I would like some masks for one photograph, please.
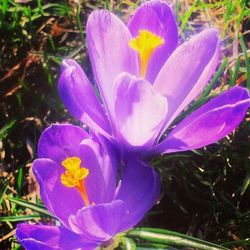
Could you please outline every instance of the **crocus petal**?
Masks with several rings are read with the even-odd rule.
[[[76,188],[70,188],[63,185],[60,180],[61,174],[65,171],[62,167],[55,162],[49,159],[39,159],[34,161],[33,166],[33,170],[40,187],[41,197],[43,202],[46,206],[48,210],[52,212],[55,216],[59,218],[65,226],[68,226],[68,217],[72,214],[76,214],[77,211],[84,206],[83,200],[80,194]]]
[[[120,231],[126,230],[135,225],[142,219],[145,214],[155,203],[160,194],[160,178],[158,174],[149,166],[137,160],[131,160],[128,164],[123,170],[120,186],[117,193],[116,199],[120,199],[123,200],[126,206],[126,215],[121,218],[121,226]]]
[[[106,117],[103,109],[100,104],[90,83],[87,77],[84,72],[75,60],[68,59],[63,61],[62,66],[62,72],[60,78],[58,87],[60,96],[68,110],[78,119],[90,127],[92,127],[94,123],[96,129],[103,133],[110,133],[109,123]]]
[[[79,147],[82,140],[89,137],[88,133],[83,129],[79,127],[68,124],[64,124],[62,125],[53,125],[46,129],[42,134],[39,141],[38,146],[38,156],[41,158],[49,158],[55,161],[60,164],[65,158],[70,157],[79,156]]]
[[[104,151],[109,155],[109,160],[110,158],[111,165],[113,168],[113,174],[114,172],[116,177],[118,172],[117,168],[118,168],[119,157],[119,153],[118,149],[115,145],[115,140],[111,140],[108,138],[99,133],[94,133],[96,132],[92,130],[92,132],[90,129],[89,133],[91,137],[94,141],[98,141],[99,144],[103,150]]]
[[[153,153],[166,153],[189,150],[199,148],[215,142],[219,140],[234,130],[242,120],[244,117],[250,104],[250,97],[247,89],[239,87],[235,87],[230,90],[214,98],[206,104],[194,112],[178,124],[169,134],[165,140],[153,149]]]
[[[78,250],[89,249],[87,250],[95,249],[97,243],[90,243],[82,236],[74,233],[68,230],[64,227],[49,226],[43,225],[19,224],[16,231],[16,236],[18,240],[26,250]]]
[[[92,140],[88,139],[89,140],[83,140],[80,147],[80,155],[83,162],[83,166],[89,169],[89,174],[85,181],[86,188],[90,202],[95,204],[109,202],[114,199],[116,184],[116,177],[117,167],[113,167],[110,159],[108,154],[101,148],[101,146]]]
[[[135,13],[128,24],[128,27],[133,37],[137,37],[139,30],[147,30],[159,36],[164,39],[164,44],[158,48],[157,48],[149,62],[146,78],[150,83],[153,83],[158,73],[165,62],[170,55],[176,47],[178,43],[178,32],[174,17],[171,9],[165,1],[156,0],[154,1],[150,1],[142,5]]]
[[[115,200],[110,203],[99,204],[80,209],[76,216],[70,216],[69,220],[72,228],[74,232],[84,235],[91,240],[100,241],[106,241],[112,238],[118,232],[120,225],[121,218],[123,217],[125,211],[124,208],[124,202],[120,200]]]
[[[87,43],[93,71],[103,98],[104,102],[109,113],[112,113],[113,101],[112,102],[113,94],[114,80],[117,75],[122,72],[128,72],[137,76],[139,71],[138,67],[137,54],[128,45],[129,41],[132,37],[127,27],[116,16],[109,12],[104,10],[100,11],[94,11],[90,16],[87,23]]]
[[[162,96],[156,91],[153,88],[151,84],[142,79],[138,79],[126,73],[121,73],[116,80],[116,87],[114,96],[115,110],[115,114],[114,119],[116,124],[117,134],[122,136],[127,143],[133,146],[141,146],[153,142],[157,133],[161,127],[167,112],[167,105],[166,98]]]
[[[219,56],[219,38],[216,30],[212,29],[208,29],[195,36],[175,50],[161,70],[155,81],[154,85],[155,89],[168,98],[169,109],[164,128],[161,132],[164,132],[165,128],[168,127],[175,117],[201,92],[213,74],[218,64]]]

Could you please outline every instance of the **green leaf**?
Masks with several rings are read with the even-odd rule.
[[[185,12],[181,18],[182,19],[181,22],[180,30],[183,31],[185,29],[189,19],[191,16],[194,11],[195,13],[195,11],[197,7],[197,5],[196,7],[198,1],[196,0],[194,2],[193,0],[192,6]]]
[[[131,230],[127,233],[128,238],[129,237],[133,237],[140,238],[147,241],[156,243],[165,244],[178,247],[192,247],[197,249],[206,250],[224,250],[228,248],[208,242],[189,236],[179,233],[172,231],[162,229],[144,228],[136,228]]]
[[[153,249],[159,249],[164,250],[162,249],[173,250],[177,250],[177,248],[174,248],[168,245],[161,244],[157,243],[144,243],[140,244],[141,243],[137,244],[137,248],[136,248],[137,250],[142,249],[140,250],[144,249],[148,249],[146,250]]]
[[[173,124],[177,124],[178,123],[187,116],[200,107],[208,101],[211,97],[209,96],[205,96],[200,98],[188,107],[188,109],[181,114],[174,120]]]
[[[21,194],[23,181],[23,168],[21,167],[18,171],[17,186],[18,195],[19,194]]]
[[[244,56],[245,60],[245,64],[247,76],[247,88],[250,89],[250,67],[248,55],[246,46],[244,40],[243,36],[241,33],[240,36],[239,34],[240,42]]]
[[[243,246],[250,245],[250,239],[246,239],[244,240],[240,240],[227,242],[222,244],[223,246],[233,248],[233,246]]]
[[[0,217],[0,221],[7,222],[12,222],[25,221],[34,219],[41,218],[41,216],[39,215],[25,215],[21,216],[19,215],[17,216],[12,216]]]
[[[37,0],[37,4],[41,14],[43,17],[45,14],[45,13],[42,7],[41,0]]]
[[[243,195],[246,191],[250,185],[250,166],[246,160],[245,165],[247,174],[246,172],[246,175],[245,180],[244,178],[243,184],[241,188],[241,195]]]
[[[241,63],[240,58],[241,57],[238,57],[235,64],[235,68],[232,80],[231,81],[230,87],[234,85],[235,85],[236,82],[238,78],[240,66],[240,61]]]
[[[34,203],[24,200],[16,198],[10,197],[8,197],[8,200],[14,203],[24,207],[27,208],[32,209],[30,210],[35,211],[41,214],[51,217],[53,217],[53,215],[52,215],[45,209],[43,205],[38,204]]]
[[[6,193],[9,183],[7,182],[8,183],[4,183],[2,188],[2,186],[1,185],[0,192],[0,205],[1,205],[4,199],[4,197]]]
[[[80,17],[81,15],[81,6],[78,2],[77,8],[77,12],[76,16],[78,29],[79,29],[81,37],[81,38],[84,42],[84,30],[82,26],[82,22]]]
[[[202,94],[203,97],[208,96],[221,75],[224,71],[228,62],[228,58],[224,58],[224,59],[218,70],[214,75],[212,79]]]
[[[12,119],[14,120],[10,120],[5,126],[0,129],[0,140],[6,138],[8,135],[10,129],[13,128],[14,124],[15,126],[16,120]]]
[[[8,0],[2,0],[2,3],[1,10],[4,18],[2,19],[4,19],[8,9]]]
[[[134,240],[131,239],[126,237],[122,237],[121,239],[122,247],[124,250],[133,250],[137,249],[136,245],[134,241]]]

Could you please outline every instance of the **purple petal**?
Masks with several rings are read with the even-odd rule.
[[[60,78],[58,87],[60,96],[68,110],[78,119],[90,127],[94,126],[94,128],[105,134],[106,133],[110,133],[109,123],[102,108],[88,79],[84,72],[81,68],[79,64],[73,60],[69,59],[63,61],[62,66],[62,72]]]
[[[94,249],[97,245],[94,243],[87,242],[86,238],[80,235],[78,235],[70,231],[63,227],[41,225],[19,224],[16,231],[16,236],[18,240],[25,249],[30,250],[71,250],[90,249],[88,250]]]
[[[90,139],[83,141],[80,148],[80,152],[81,158],[83,162],[83,166],[89,169],[89,174],[85,180],[85,184],[89,199],[91,203],[94,202],[95,204],[109,202],[114,199],[116,184],[116,175],[117,167],[112,166],[112,162],[108,154],[101,148],[99,144]]]
[[[90,16],[87,23],[87,41],[91,62],[96,79],[106,107],[109,113],[112,114],[113,104],[113,94],[114,80],[119,73],[124,72],[128,72],[135,75],[139,74],[137,55],[128,45],[129,41],[132,37],[126,26],[116,16],[109,12],[103,10],[101,11],[94,11]]]
[[[121,218],[121,226],[120,231],[126,230],[134,226],[142,219],[145,214],[155,203],[160,194],[160,179],[158,174],[150,167],[144,163],[136,160],[132,160],[124,167],[119,189],[118,190],[116,198],[124,201],[126,208],[126,215]]]
[[[102,150],[106,152],[109,156],[110,161],[113,168],[113,172],[117,174],[118,163],[120,158],[119,157],[119,153],[116,146],[115,145],[116,142],[114,138],[113,140],[108,138],[107,138],[101,134],[90,131],[89,132],[91,136],[91,137],[94,141],[98,141],[99,145],[101,146]]]
[[[156,50],[153,55],[149,62],[146,78],[150,83],[153,83],[158,73],[165,62],[170,55],[176,47],[178,43],[178,32],[174,17],[171,9],[168,4],[164,1],[154,0],[156,1],[150,1],[142,5],[135,13],[128,24],[128,27],[133,37],[137,36],[139,31],[145,29],[163,38],[165,43]]]
[[[114,96],[115,108],[115,118],[117,133],[119,135],[129,144],[133,146],[141,146],[152,143],[160,129],[167,113],[167,105],[166,98],[161,95],[154,90],[151,84],[142,79],[138,79],[128,74],[124,73],[118,76],[116,80],[116,87]]]
[[[239,87],[235,87],[216,97],[191,114],[177,125],[169,134],[166,139],[153,149],[153,153],[166,153],[190,150],[206,146],[219,140],[231,132],[237,127],[244,117],[250,104],[250,97],[247,89]]]
[[[219,49],[219,38],[216,30],[212,29],[208,29],[195,36],[175,50],[161,70],[155,81],[154,88],[162,94],[167,97],[169,105],[169,109],[164,128],[161,132],[164,132],[176,116],[201,92],[213,74],[218,64],[220,50]]]
[[[40,191],[42,200],[45,205],[46,205],[47,209],[51,211],[54,215],[60,219],[65,226],[68,226],[68,217],[72,214],[76,214],[77,211],[84,206],[83,200],[80,194],[76,188],[70,188],[63,185],[60,180],[61,175],[64,171],[63,167],[62,167],[55,162],[49,159],[39,159],[34,161],[33,166],[33,170],[40,187]]]
[[[62,125],[53,125],[46,129],[42,134],[39,141],[38,146],[38,154],[39,158],[48,158],[53,160],[60,164],[64,159],[68,157],[79,156],[79,150],[80,144],[82,140],[89,137],[88,133],[83,129],[79,127],[68,124],[64,124]]]
[[[120,222],[125,212],[124,207],[124,202],[120,200],[116,200],[110,203],[100,204],[87,207],[79,210],[76,216],[71,216],[69,220],[72,228],[76,233],[83,234],[88,238],[93,241],[106,241],[112,238],[115,234],[119,232]]]

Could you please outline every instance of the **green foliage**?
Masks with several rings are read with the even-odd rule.
[[[0,129],[0,140],[1,140],[7,137],[8,135],[8,134],[15,124],[16,122],[16,120],[12,120],[10,121]]]
[[[136,228],[128,232],[128,236],[135,238],[138,238],[143,239],[148,242],[161,244],[161,247],[165,245],[165,249],[170,246],[175,247],[189,247],[202,250],[225,250],[228,248],[214,244],[185,235],[172,231],[165,230],[161,229],[145,228]]]

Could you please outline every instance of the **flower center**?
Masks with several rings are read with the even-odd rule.
[[[81,162],[80,158],[76,157],[68,157],[61,163],[64,168],[66,169],[64,173],[61,176],[61,183],[65,186],[71,188],[75,187],[80,193],[84,201],[86,206],[89,206],[90,204],[86,190],[84,182],[85,178],[89,175],[89,170],[80,166]]]
[[[138,36],[133,38],[129,41],[129,46],[133,49],[139,53],[140,63],[140,72],[142,77],[145,78],[147,69],[148,63],[152,55],[156,49],[160,46],[164,44],[164,39],[159,36],[154,34],[151,32],[147,30],[140,30]]]

